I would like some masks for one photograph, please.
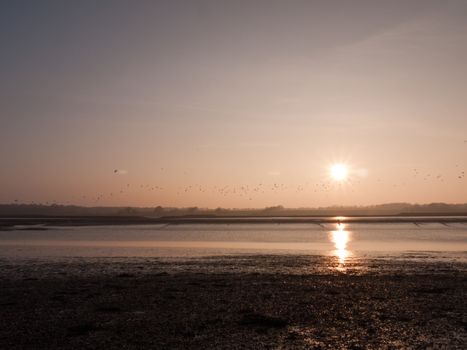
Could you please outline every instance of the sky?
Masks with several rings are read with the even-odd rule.
[[[198,1],[117,1],[37,1],[7,0],[0,2],[0,203],[54,203],[83,205],[236,207],[249,208],[279,205],[290,207],[312,207],[336,205],[367,205],[392,202],[428,203],[432,202],[467,203],[467,37],[467,1],[394,0],[388,1],[293,1]],[[343,182],[332,178],[329,171],[333,164],[344,164],[349,174]]]

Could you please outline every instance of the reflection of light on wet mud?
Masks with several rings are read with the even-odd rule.
[[[335,249],[332,253],[334,256],[338,258],[339,263],[338,270],[345,270],[344,267],[346,260],[349,256],[350,252],[347,248],[347,244],[350,240],[350,235],[349,231],[346,231],[344,224],[340,223],[337,226],[337,230],[331,232],[330,236],[330,240],[334,243]]]

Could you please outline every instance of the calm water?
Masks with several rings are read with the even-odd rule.
[[[45,231],[0,231],[0,257],[14,258],[55,257],[143,257],[187,257],[230,254],[318,254],[334,256],[343,264],[348,259],[369,256],[417,256],[418,252],[435,259],[451,259],[459,261],[467,261],[467,225],[462,223],[444,225],[435,223],[417,225],[404,223],[390,223],[368,224],[348,223],[344,224],[326,224],[321,226],[314,224],[228,224],[161,225],[58,227],[53,227]]]

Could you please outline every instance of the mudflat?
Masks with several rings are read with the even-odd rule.
[[[333,257],[311,256],[241,255],[190,259],[129,258],[80,258],[62,259],[0,260],[0,348],[5,349],[228,349],[427,349],[465,349],[467,345],[467,263],[432,261],[428,258],[388,259],[359,259],[342,266]]]

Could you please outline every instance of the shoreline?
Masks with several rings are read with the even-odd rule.
[[[208,225],[225,224],[229,225],[244,224],[313,224],[317,225],[346,223],[367,224],[409,223],[417,226],[422,224],[437,223],[445,225],[456,223],[467,224],[467,216],[463,215],[449,215],[443,216],[421,215],[414,216],[398,215],[389,215],[387,216],[289,216],[285,217],[265,216],[255,216],[209,217],[199,216],[161,217],[156,218],[137,216],[88,216],[84,217],[76,216],[38,216],[16,217],[0,217],[0,231],[17,230],[46,230],[50,227],[63,226],[103,226],[126,225],[175,225],[198,224]]]

